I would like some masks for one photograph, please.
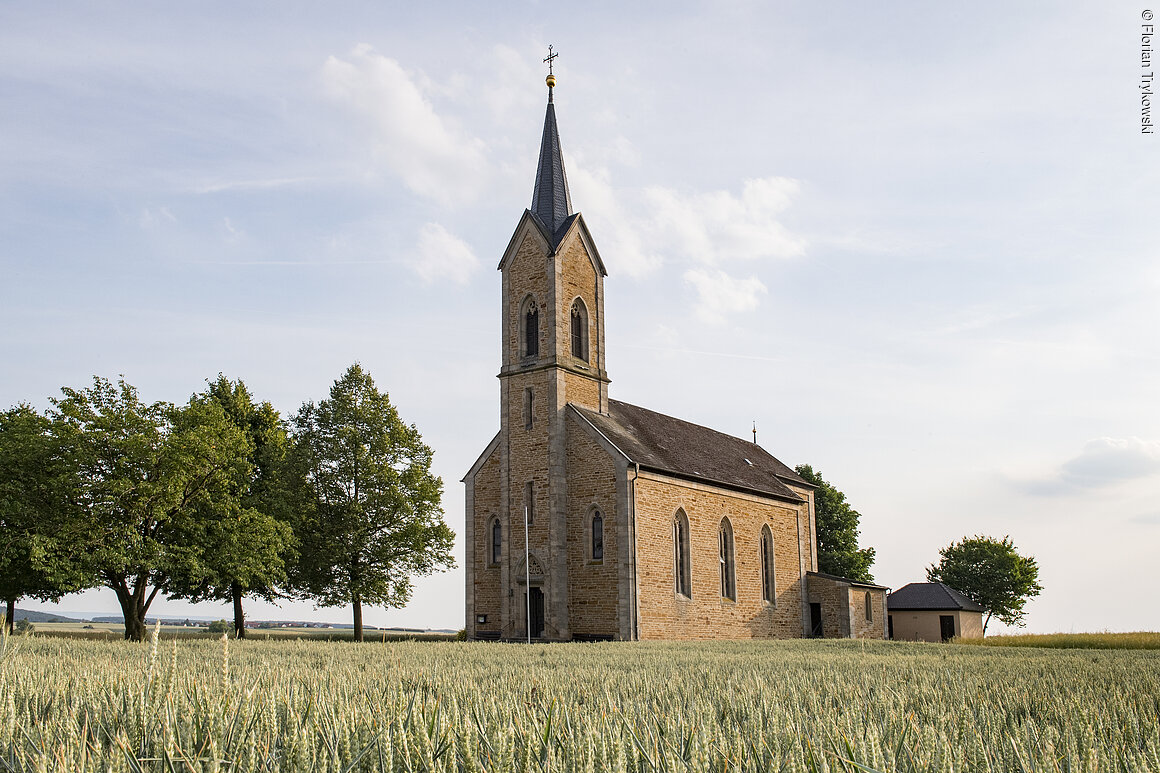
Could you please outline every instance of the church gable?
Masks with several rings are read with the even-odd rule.
[[[553,346],[552,331],[550,322],[554,313],[554,288],[547,267],[547,246],[537,228],[526,218],[515,234],[520,240],[514,243],[503,263],[504,331],[504,368],[508,369],[524,363],[537,361],[549,355]]]
[[[524,251],[526,242],[529,238],[538,239],[540,246],[540,253],[545,256],[553,254],[553,246],[551,234],[547,231],[539,220],[533,216],[530,211],[525,210],[513,233],[508,245],[498,265],[496,270],[504,271],[516,255]]]

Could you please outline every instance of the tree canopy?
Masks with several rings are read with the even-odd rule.
[[[6,603],[5,622],[11,632],[16,602],[25,596],[54,601],[66,593],[79,590],[84,583],[83,572],[78,568],[76,537],[68,518],[72,507],[66,495],[74,474],[72,460],[50,432],[51,422],[25,403],[0,413],[0,570],[0,599]]]
[[[251,445],[245,434],[227,419],[220,405],[197,397],[182,407],[163,402],[147,404],[140,400],[135,389],[122,379],[116,384],[96,376],[91,387],[82,389],[63,388],[51,416],[55,439],[68,449],[77,466],[69,499],[76,504],[76,534],[86,535],[77,543],[84,548],[81,566],[88,574],[88,586],[103,585],[114,590],[124,615],[126,639],[143,640],[146,613],[157,593],[170,583],[182,583],[205,574],[202,546],[190,541],[189,535],[198,531],[194,521],[199,513],[228,511],[237,507],[236,493],[249,476]]]
[[[976,535],[954,543],[940,550],[941,561],[927,568],[927,579],[932,582],[941,582],[959,591],[984,607],[986,614],[983,627],[984,634],[991,618],[996,617],[1005,624],[1023,626],[1025,618],[1024,606],[1027,600],[1039,594],[1043,588],[1038,582],[1038,567],[1034,558],[1021,556],[1008,536],[1000,540],[985,536]]]
[[[245,638],[245,620],[242,599],[246,594],[257,594],[271,601],[279,595],[277,588],[287,582],[286,561],[294,542],[290,522],[290,504],[283,479],[289,440],[280,416],[267,401],[256,405],[243,381],[232,382],[220,373],[203,394],[194,396],[193,401],[211,403],[221,408],[227,421],[244,434],[248,442],[249,474],[234,476],[227,496],[199,499],[197,517],[184,520],[183,542],[197,547],[201,557],[197,572],[170,576],[165,583],[166,595],[198,601],[215,600],[233,602],[235,637]]]
[[[431,473],[432,452],[413,425],[404,424],[386,395],[377,389],[370,375],[356,363],[331,387],[329,399],[304,404],[294,422],[295,460],[300,468],[306,491],[298,530],[300,542],[295,584],[302,594],[324,606],[353,606],[355,640],[362,640],[362,604],[396,607],[406,604],[412,592],[412,577],[455,565],[451,553],[453,534],[444,522],[441,508],[442,480]]]
[[[875,548],[860,548],[858,542],[860,513],[851,507],[843,493],[826,480],[808,464],[801,464],[794,469],[803,478],[817,487],[814,493],[815,517],[819,571],[863,582],[874,582],[869,568],[874,562]]]

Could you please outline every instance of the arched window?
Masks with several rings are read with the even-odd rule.
[[[865,594],[864,602],[865,606],[865,619],[868,621],[873,621],[872,602],[871,594],[868,590]]]
[[[529,387],[525,389],[524,398],[524,423],[526,431],[532,429],[534,422],[534,393],[533,388]]]
[[[586,309],[582,300],[577,298],[572,305],[570,318],[571,322],[571,348],[572,356],[587,362],[589,358],[588,349],[588,317]]]
[[[719,558],[721,582],[721,597],[736,600],[736,594],[733,535],[731,525],[727,518],[722,520],[719,531]]]
[[[762,586],[762,596],[764,601],[771,604],[775,603],[776,595],[775,581],[774,544],[772,534],[768,525],[764,525],[761,532],[760,549],[760,559]]]
[[[492,520],[490,532],[491,532],[490,564],[496,566],[500,565],[502,553],[502,530],[500,522],[498,518]]]
[[[604,540],[603,519],[601,514],[598,510],[593,512],[590,529],[591,533],[591,559],[594,561],[602,561],[604,550]]]
[[[529,296],[524,303],[523,319],[522,356],[526,358],[538,357],[539,344],[539,311],[535,299]]]
[[[686,597],[691,597],[691,568],[689,534],[689,522],[684,510],[678,510],[673,521],[675,592]]]

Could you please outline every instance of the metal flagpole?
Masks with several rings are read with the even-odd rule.
[[[531,644],[531,621],[530,612],[531,608],[530,595],[530,575],[529,520],[529,511],[530,503],[525,503],[525,583],[527,635],[527,643]]]

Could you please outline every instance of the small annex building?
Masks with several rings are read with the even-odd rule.
[[[605,358],[604,263],[581,214],[572,210],[553,104],[554,76],[548,75],[548,101],[531,207],[524,211],[502,257],[500,402],[500,428],[465,476],[466,634],[470,639],[563,641],[588,640],[799,638],[816,634],[886,638],[884,590],[818,574],[813,486],[756,443],[610,398]],[[865,592],[877,595],[866,607]]]
[[[824,573],[811,571],[807,573],[808,598],[810,610],[811,636],[823,638],[884,638],[887,616],[886,603],[888,588],[882,586]]]
[[[888,595],[887,602],[889,621],[888,627],[890,638],[898,640],[944,642],[956,637],[969,638],[981,638],[983,634],[982,616],[984,608],[957,590],[939,582],[909,583]]]

